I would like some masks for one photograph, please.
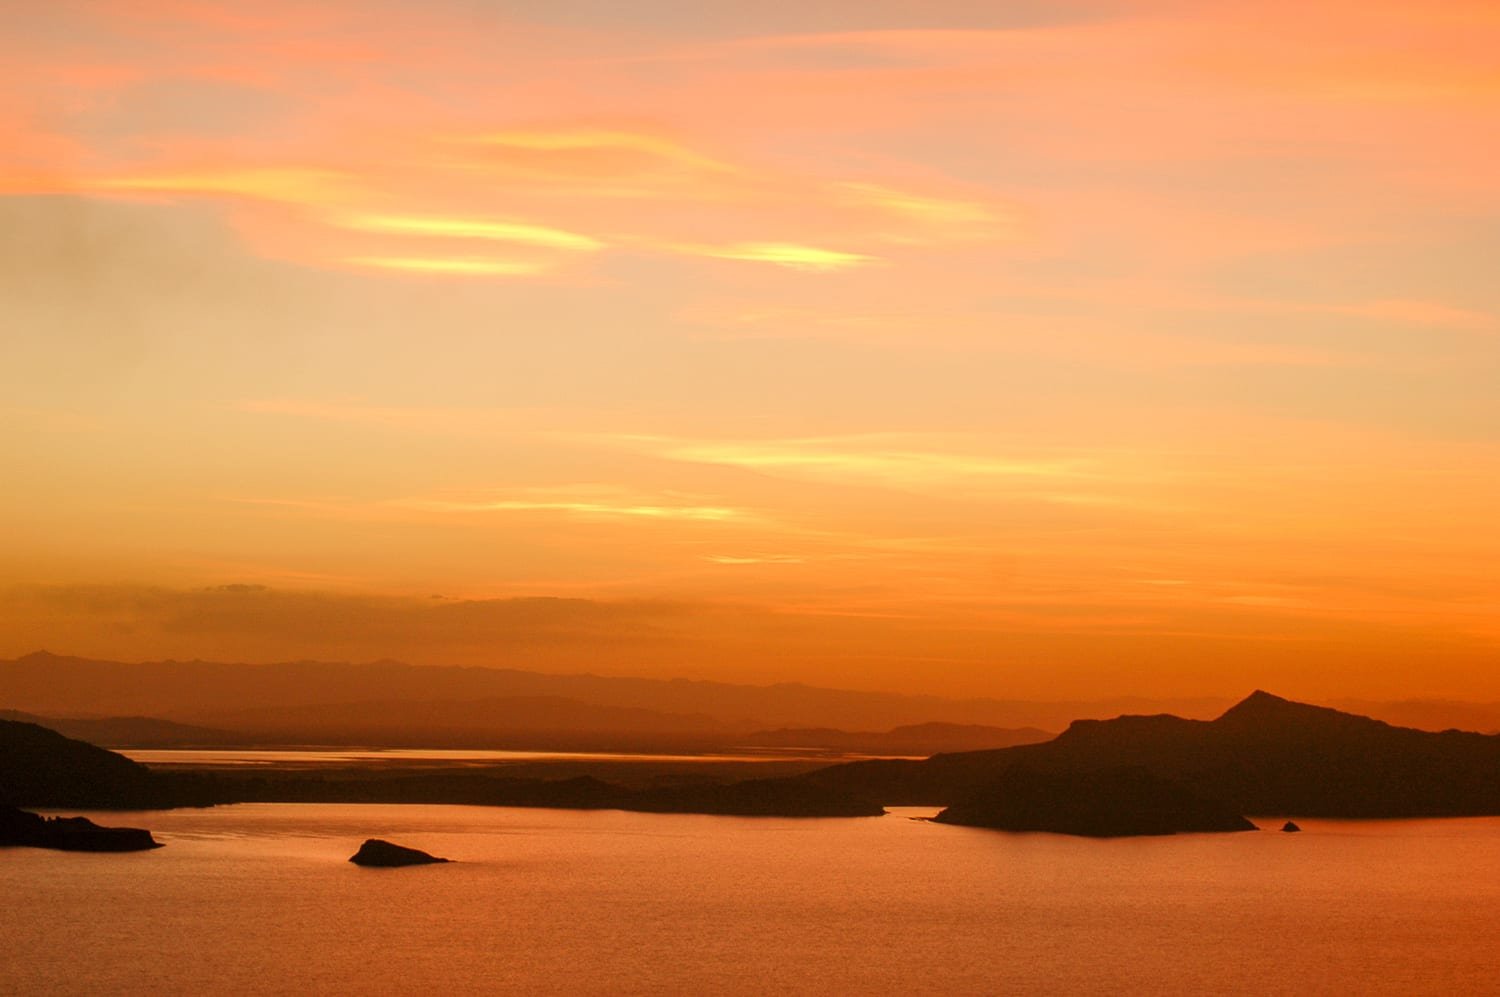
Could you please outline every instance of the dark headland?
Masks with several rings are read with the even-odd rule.
[[[147,829],[100,826],[83,817],[45,817],[7,806],[0,806],[0,846],[26,846],[68,851],[101,852],[127,852],[148,850],[161,847]]]
[[[1122,768],[1085,771],[1041,771],[1018,765],[1005,771],[983,791],[942,811],[936,822],[1011,831],[1040,831],[1092,837],[1117,837],[1199,832],[1254,831],[1257,826],[1219,801],[1204,798],[1178,782],[1159,777],[1142,768]]]

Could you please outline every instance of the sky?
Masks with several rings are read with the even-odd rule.
[[[426,0],[218,3],[177,0],[2,0],[0,149],[0,656],[40,649],[113,658],[402,660],[1046,699],[1115,694],[1500,697],[1500,62],[1500,11],[1493,3],[864,0],[773,2]]]

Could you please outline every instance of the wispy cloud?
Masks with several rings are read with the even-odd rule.
[[[736,167],[704,153],[684,142],[661,134],[604,127],[557,127],[509,130],[462,137],[458,141],[504,152],[530,154],[530,160],[511,160],[512,164],[527,166],[540,172],[562,172],[593,175],[637,172],[647,165],[658,166],[665,165],[717,173],[737,173]]]
[[[741,243],[725,246],[678,246],[677,250],[686,255],[772,264],[780,267],[815,272],[838,271],[877,262],[875,257],[857,253],[789,243]]]
[[[467,257],[402,257],[357,256],[344,258],[343,262],[362,267],[427,274],[470,276],[526,276],[538,274],[547,269],[545,264],[529,261]]]
[[[288,167],[231,167],[193,172],[165,172],[103,177],[73,181],[82,191],[167,194],[248,198],[299,205],[326,203],[350,197],[360,181],[348,173],[329,169]]]
[[[730,466],[772,474],[903,487],[932,487],[989,482],[1081,482],[1100,475],[1094,461],[1079,457],[1012,457],[963,452],[953,449],[954,440],[941,436],[865,435],[861,436],[780,440],[694,440],[636,436],[596,437],[600,442],[639,450],[675,461]]]
[[[1474,309],[1464,308],[1436,301],[1408,299],[1378,299],[1351,304],[1327,306],[1326,310],[1332,313],[1351,315],[1382,322],[1421,327],[1433,327],[1472,332],[1500,330],[1500,320],[1494,314]]]
[[[747,519],[745,511],[725,506],[632,504],[625,502],[614,503],[598,501],[554,501],[530,499],[500,499],[491,501],[464,502],[435,500],[408,500],[398,503],[405,507],[429,511],[471,513],[500,512],[530,512],[559,513],[589,518],[635,518],[655,520],[677,520],[695,522],[721,522]]]
[[[1010,243],[1033,237],[1032,225],[1021,208],[1013,203],[1000,203],[991,195],[988,199],[948,197],[927,193],[919,193],[870,182],[842,182],[834,188],[841,197],[862,208],[871,208],[887,216],[893,224],[886,241],[911,244],[975,241]]]
[[[389,506],[436,513],[477,514],[537,513],[562,515],[584,519],[671,521],[690,523],[748,523],[758,518],[750,510],[726,504],[704,501],[702,497],[665,491],[654,493],[608,484],[579,484],[497,490],[491,494],[452,496],[413,497],[384,503]]]
[[[707,555],[704,560],[717,564],[733,566],[771,564],[803,564],[808,559],[798,556],[769,554],[771,555]]]
[[[600,240],[578,233],[531,223],[477,218],[370,214],[334,217],[333,224],[358,231],[452,239],[493,241],[577,252],[592,252],[602,249],[605,244]]]

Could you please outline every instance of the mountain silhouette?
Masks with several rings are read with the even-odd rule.
[[[151,717],[135,716],[101,717],[47,717],[10,710],[0,710],[0,720],[23,722],[48,728],[66,736],[93,744],[120,747],[157,747],[200,746],[220,744],[234,737],[233,732],[178,723]]]
[[[1009,768],[1022,764],[1038,772],[1066,773],[1135,767],[1180,784],[1203,798],[1220,801],[1240,814],[1369,818],[1500,814],[1500,735],[1418,731],[1257,691],[1212,721],[1189,720],[1169,715],[1123,716],[1110,720],[1079,720],[1052,741],[997,750],[937,755],[923,761],[875,760],[830,767],[793,778],[834,791],[883,799],[887,804],[946,805],[973,800]]]
[[[386,660],[363,663],[303,661],[261,664],[190,661],[120,662],[38,652],[0,663],[0,706],[43,716],[151,716],[204,727],[260,729],[268,721],[298,720],[300,742],[323,729],[322,713],[329,705],[358,706],[365,726],[427,733],[404,719],[415,703],[432,703],[439,712],[464,701],[548,697],[596,707],[649,711],[665,715],[654,723],[663,731],[713,732],[703,718],[712,718],[719,732],[741,737],[751,732],[781,728],[833,727],[857,732],[935,721],[1011,728],[1033,726],[1056,731],[1073,718],[1165,707],[1207,716],[1224,707],[1224,699],[1150,701],[1126,697],[1097,702],[1036,702],[988,699],[955,699],[929,695],[823,688],[791,682],[762,686],[699,680],[531,672],[512,668],[415,665]],[[436,715],[429,727],[450,726],[450,719]],[[503,730],[507,717],[502,712],[490,726]],[[593,728],[618,728],[590,720]]]
[[[829,728],[788,728],[750,733],[742,739],[746,746],[852,753],[927,756],[942,752],[991,749],[1050,740],[1055,734],[1032,727],[1004,728],[982,725],[930,722],[896,727],[888,731],[847,731]]]
[[[877,759],[830,766],[798,776],[632,789],[585,777],[559,780],[514,778],[491,772],[458,770],[423,773],[361,772],[334,779],[299,773],[232,774],[155,772],[115,754],[31,724],[0,721],[0,805],[76,808],[174,806],[235,802],[383,802],[450,803],[784,816],[877,816],[886,805],[951,806],[947,820],[1002,826],[1020,821],[1022,794],[1061,821],[1150,827],[1152,808],[1178,831],[1230,815],[1284,815],[1361,818],[1500,815],[1500,735],[1420,731],[1257,692],[1209,722],[1164,715],[1076,721],[1052,741],[992,750],[940,754],[924,760]],[[1069,809],[1079,795],[1094,797],[1095,813]]]

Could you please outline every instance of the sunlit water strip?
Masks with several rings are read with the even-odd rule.
[[[229,768],[263,766],[288,767],[333,767],[388,764],[393,765],[471,766],[517,762],[600,762],[693,763],[819,761],[833,762],[883,756],[757,751],[737,753],[691,754],[532,751],[522,750],[391,748],[281,749],[135,749],[119,749],[119,753],[146,765],[177,768]]]

